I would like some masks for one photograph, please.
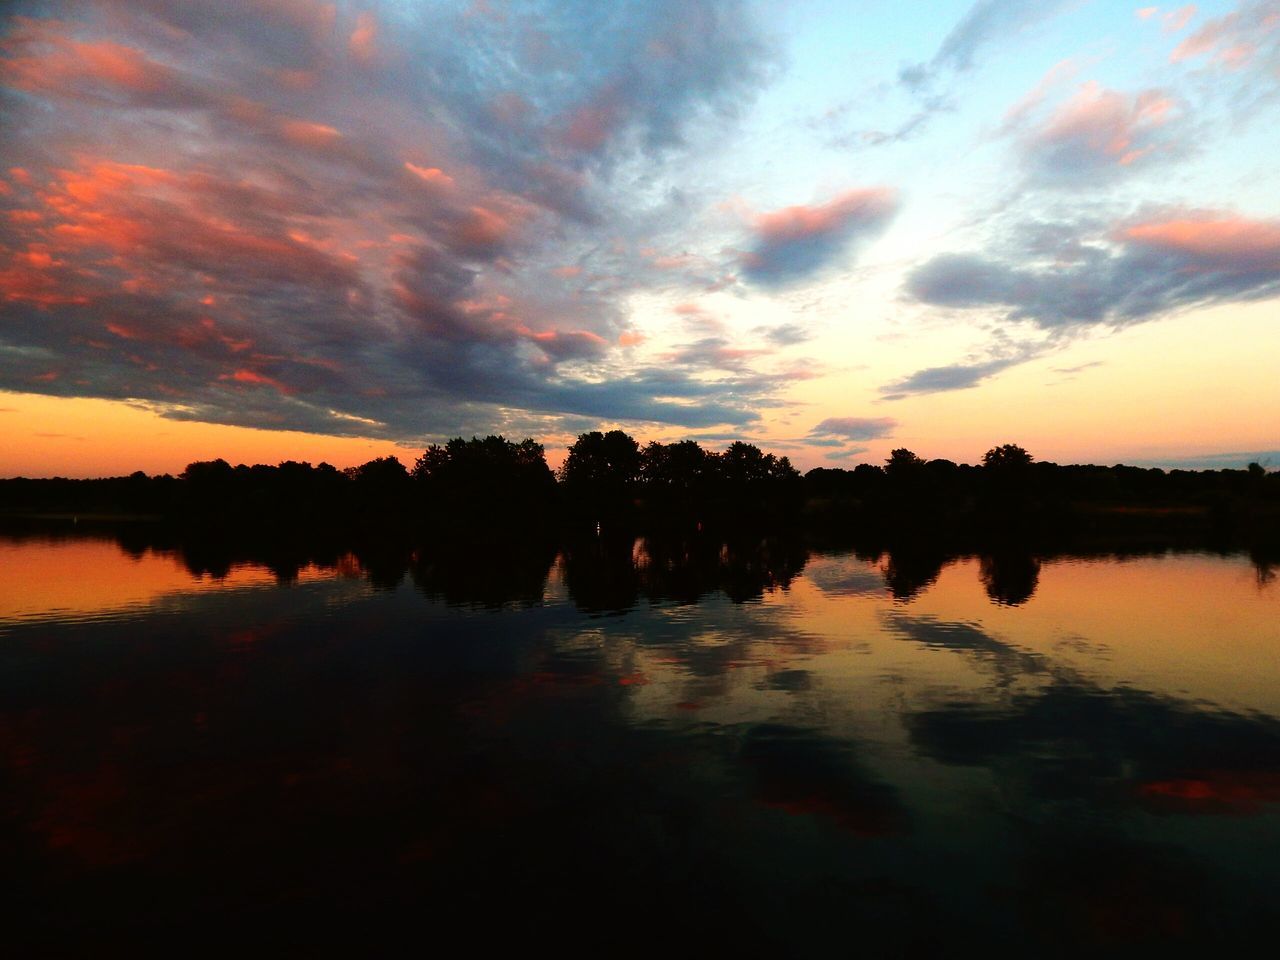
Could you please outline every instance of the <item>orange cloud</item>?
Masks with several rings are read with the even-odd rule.
[[[426,183],[440,187],[453,187],[455,183],[454,179],[438,168],[425,168],[407,161],[404,164],[404,168]]]
[[[73,40],[59,32],[65,27],[58,22],[19,17],[14,20],[17,26],[7,39],[6,48],[17,52],[0,60],[0,82],[28,92],[83,100],[100,101],[117,94],[153,103],[200,99],[199,94],[185,82],[178,72],[148,57],[136,48],[106,40],[88,42]]]
[[[231,374],[220,375],[219,379],[254,385],[260,385],[269,386],[286,395],[291,395],[297,392],[296,389],[292,388],[276,379],[247,369],[240,369]]]
[[[281,130],[286,139],[300,145],[314,147],[326,146],[341,138],[341,133],[335,128],[329,125],[303,120],[286,120],[281,123]]]

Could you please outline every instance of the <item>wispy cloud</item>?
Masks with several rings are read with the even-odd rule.
[[[835,417],[825,419],[814,426],[810,432],[810,436],[816,438],[831,437],[846,440],[863,441],[883,438],[890,435],[898,426],[898,421],[890,417],[867,418],[861,417]]]
[[[899,74],[900,81],[909,88],[917,89],[928,86],[947,73],[962,73],[973,69],[987,50],[1056,15],[1071,4],[1071,0],[978,0],[946,36],[931,59],[904,67]]]
[[[985,380],[1030,358],[1029,353],[973,362],[962,362],[954,364],[924,368],[880,389],[886,400],[899,400],[909,396],[961,390],[975,387]]]

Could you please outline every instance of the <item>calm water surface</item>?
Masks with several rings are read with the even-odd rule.
[[[1128,557],[956,557],[811,552],[786,542],[659,545],[642,540],[596,541],[575,547],[392,558],[342,554],[267,564],[96,539],[0,539],[0,842],[12,878],[7,929],[24,947],[78,951],[139,940],[185,949],[227,940],[314,950],[464,934],[476,948],[537,943],[597,954],[699,949],[813,955],[942,955],[975,940],[999,949],[1073,953],[1257,942],[1278,932],[1280,868],[1280,583],[1248,557],[1184,553]]]

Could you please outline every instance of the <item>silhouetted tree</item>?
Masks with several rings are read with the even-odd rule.
[[[1003,444],[990,449],[983,455],[982,464],[985,469],[1009,472],[1023,470],[1032,464],[1033,458],[1025,449],[1014,444]]]
[[[1021,514],[1028,506],[1028,488],[1032,476],[1031,469],[1033,458],[1026,450],[1014,444],[1004,444],[989,449],[982,458],[983,485],[985,489],[985,509],[990,513],[1002,513],[1006,515]]]
[[[765,454],[755,445],[735,440],[718,458],[718,472],[723,481],[731,490],[742,491],[774,482],[793,480],[799,477],[799,473],[792,466],[787,457],[777,458],[772,454]]]
[[[403,515],[409,505],[410,477],[404,465],[394,455],[375,459],[345,471],[351,483],[358,507],[366,514],[374,513],[388,516]]]
[[[614,430],[607,433],[596,431],[581,434],[570,448],[561,470],[561,478],[575,506],[590,513],[613,512],[629,504],[640,476],[641,456],[638,443],[624,431]]]
[[[653,441],[646,446],[641,454],[640,475],[645,487],[650,491],[665,491],[677,494],[689,494],[704,485],[712,468],[710,456],[696,441],[687,440],[669,444]]]
[[[893,450],[884,467],[885,474],[896,483],[918,479],[923,473],[925,461],[907,448],[898,448]]]
[[[650,442],[641,453],[640,477],[643,496],[648,506],[664,519],[675,519],[682,516],[687,520],[691,514],[705,512],[715,472],[715,457],[700,446],[696,441],[687,440],[669,444]]]
[[[481,439],[452,438],[444,445],[431,445],[415,463],[413,476],[425,492],[428,508],[440,518],[453,522],[463,520],[471,524],[495,521],[503,525],[541,521],[555,498],[555,479],[546,463],[544,448],[529,437],[517,444],[500,436],[491,435]]]
[[[188,464],[181,475],[182,479],[192,486],[211,486],[224,485],[230,482],[234,474],[233,469],[226,460],[219,458],[212,461],[197,461]]]

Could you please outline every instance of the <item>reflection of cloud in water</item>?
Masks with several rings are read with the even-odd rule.
[[[1091,657],[1098,660],[1110,660],[1112,656],[1112,649],[1109,644],[1092,641],[1079,635],[1071,634],[1055,640],[1053,644],[1055,650],[1066,651],[1076,654]]]
[[[823,557],[812,558],[804,570],[804,576],[826,594],[838,596],[879,596],[885,594],[887,589],[883,575],[877,567],[855,557]]]
[[[763,724],[749,729],[743,741],[741,757],[755,774],[759,798],[765,805],[796,815],[810,815],[826,819],[858,836],[884,836],[907,832],[909,823],[907,812],[897,789],[872,777],[857,761],[851,744],[814,731],[777,724]]]
[[[813,676],[810,671],[798,669],[785,669],[769,673],[763,680],[756,684],[757,689],[796,693],[806,691],[813,687]]]
[[[1007,682],[1017,675],[1044,673],[1048,668],[1045,659],[1038,654],[1023,651],[986,633],[974,623],[939,620],[931,616],[910,617],[896,610],[887,610],[880,615],[886,629],[905,639],[915,641],[933,649],[942,649],[971,654],[994,665],[1001,674],[1003,682]]]
[[[1038,691],[1014,694],[1004,703],[954,702],[904,716],[912,744],[922,754],[946,764],[989,767],[1008,783],[1017,782],[1029,796],[1053,802],[1083,799],[1102,804],[1140,805],[1158,813],[1254,813],[1262,803],[1280,799],[1280,720],[1258,713],[1237,713],[1194,701],[1158,695],[1122,685],[1108,690],[1091,684],[1058,679]]]
[[[1207,907],[1206,879],[1202,869],[1186,855],[1166,847],[1103,835],[1034,831],[1029,839],[1033,848],[1020,860],[1013,898],[1021,922],[1040,943],[1054,945],[1054,954],[1080,955],[1074,951],[1111,947],[1156,949],[1161,947],[1175,949],[1216,933],[1208,919],[1215,912]]]

